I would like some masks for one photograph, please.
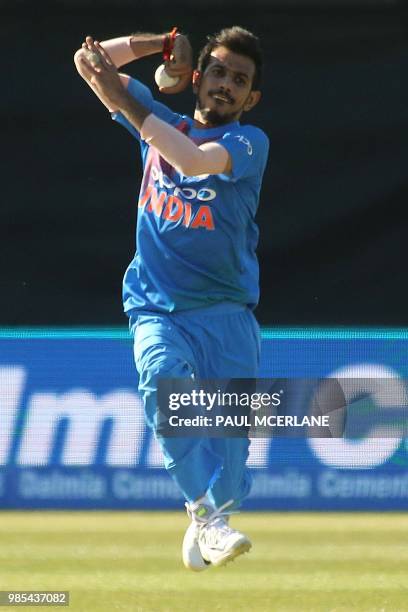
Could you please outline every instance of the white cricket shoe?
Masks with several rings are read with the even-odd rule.
[[[198,542],[198,536],[201,524],[207,520],[214,513],[215,508],[207,504],[195,502],[185,504],[188,516],[193,520],[187,529],[183,540],[182,551],[182,557],[185,567],[197,572],[205,570],[210,566],[210,562],[203,560]]]
[[[193,571],[199,572],[209,568],[211,564],[203,559],[198,542],[198,537],[199,527],[196,522],[192,521],[185,533],[182,548],[182,557],[185,567]]]
[[[186,504],[187,512],[193,521],[188,528],[184,537],[182,553],[184,565],[194,571],[203,571],[211,565],[219,566],[223,565],[251,548],[251,542],[247,536],[229,527],[228,522],[229,516],[224,512],[225,508],[232,504],[232,499],[218,509],[204,504]]]
[[[250,550],[252,543],[246,535],[236,530],[232,529],[222,517],[218,517],[213,520],[211,520],[200,528],[198,536],[198,542],[203,559],[215,566],[221,566],[236,558],[238,556]]]

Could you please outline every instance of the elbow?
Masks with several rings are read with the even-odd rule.
[[[193,176],[197,176],[205,173],[205,169],[203,167],[203,163],[201,151],[197,150],[195,154],[187,156],[187,158],[183,159],[179,166],[178,170],[185,176],[189,177]]]
[[[200,173],[195,171],[195,169],[194,165],[189,162],[186,162],[178,166],[177,170],[182,174],[187,177],[195,176]]]

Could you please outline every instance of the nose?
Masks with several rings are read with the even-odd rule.
[[[232,81],[231,77],[227,74],[225,75],[224,75],[220,82],[220,89],[225,90],[223,91],[229,92],[231,91]]]

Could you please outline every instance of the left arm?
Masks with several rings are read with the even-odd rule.
[[[85,57],[81,58],[82,76],[89,84],[108,107],[121,112],[124,116],[141,134],[142,139],[157,149],[163,158],[185,176],[193,176],[203,174],[228,174],[231,170],[231,158],[226,148],[216,143],[208,143],[198,146],[182,133],[153,115],[150,111],[131,96],[123,86],[116,68],[109,56],[99,43],[91,41],[92,51],[98,55],[100,61],[96,64],[91,64]]]

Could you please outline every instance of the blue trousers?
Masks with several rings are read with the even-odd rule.
[[[143,399],[147,424],[154,429],[157,403],[157,381],[159,377],[170,378],[194,377],[211,379],[232,378],[255,378],[258,372],[260,351],[260,334],[258,324],[251,310],[238,304],[220,304],[207,308],[168,314],[153,313],[133,314],[130,319],[130,326],[134,339],[134,356],[139,378],[139,391]],[[246,464],[248,456],[249,440],[244,438],[166,438],[156,435],[163,453],[165,467],[180,489],[187,501],[193,501],[207,492],[217,508],[232,498],[235,502],[230,508],[237,508],[250,491],[251,479]]]

